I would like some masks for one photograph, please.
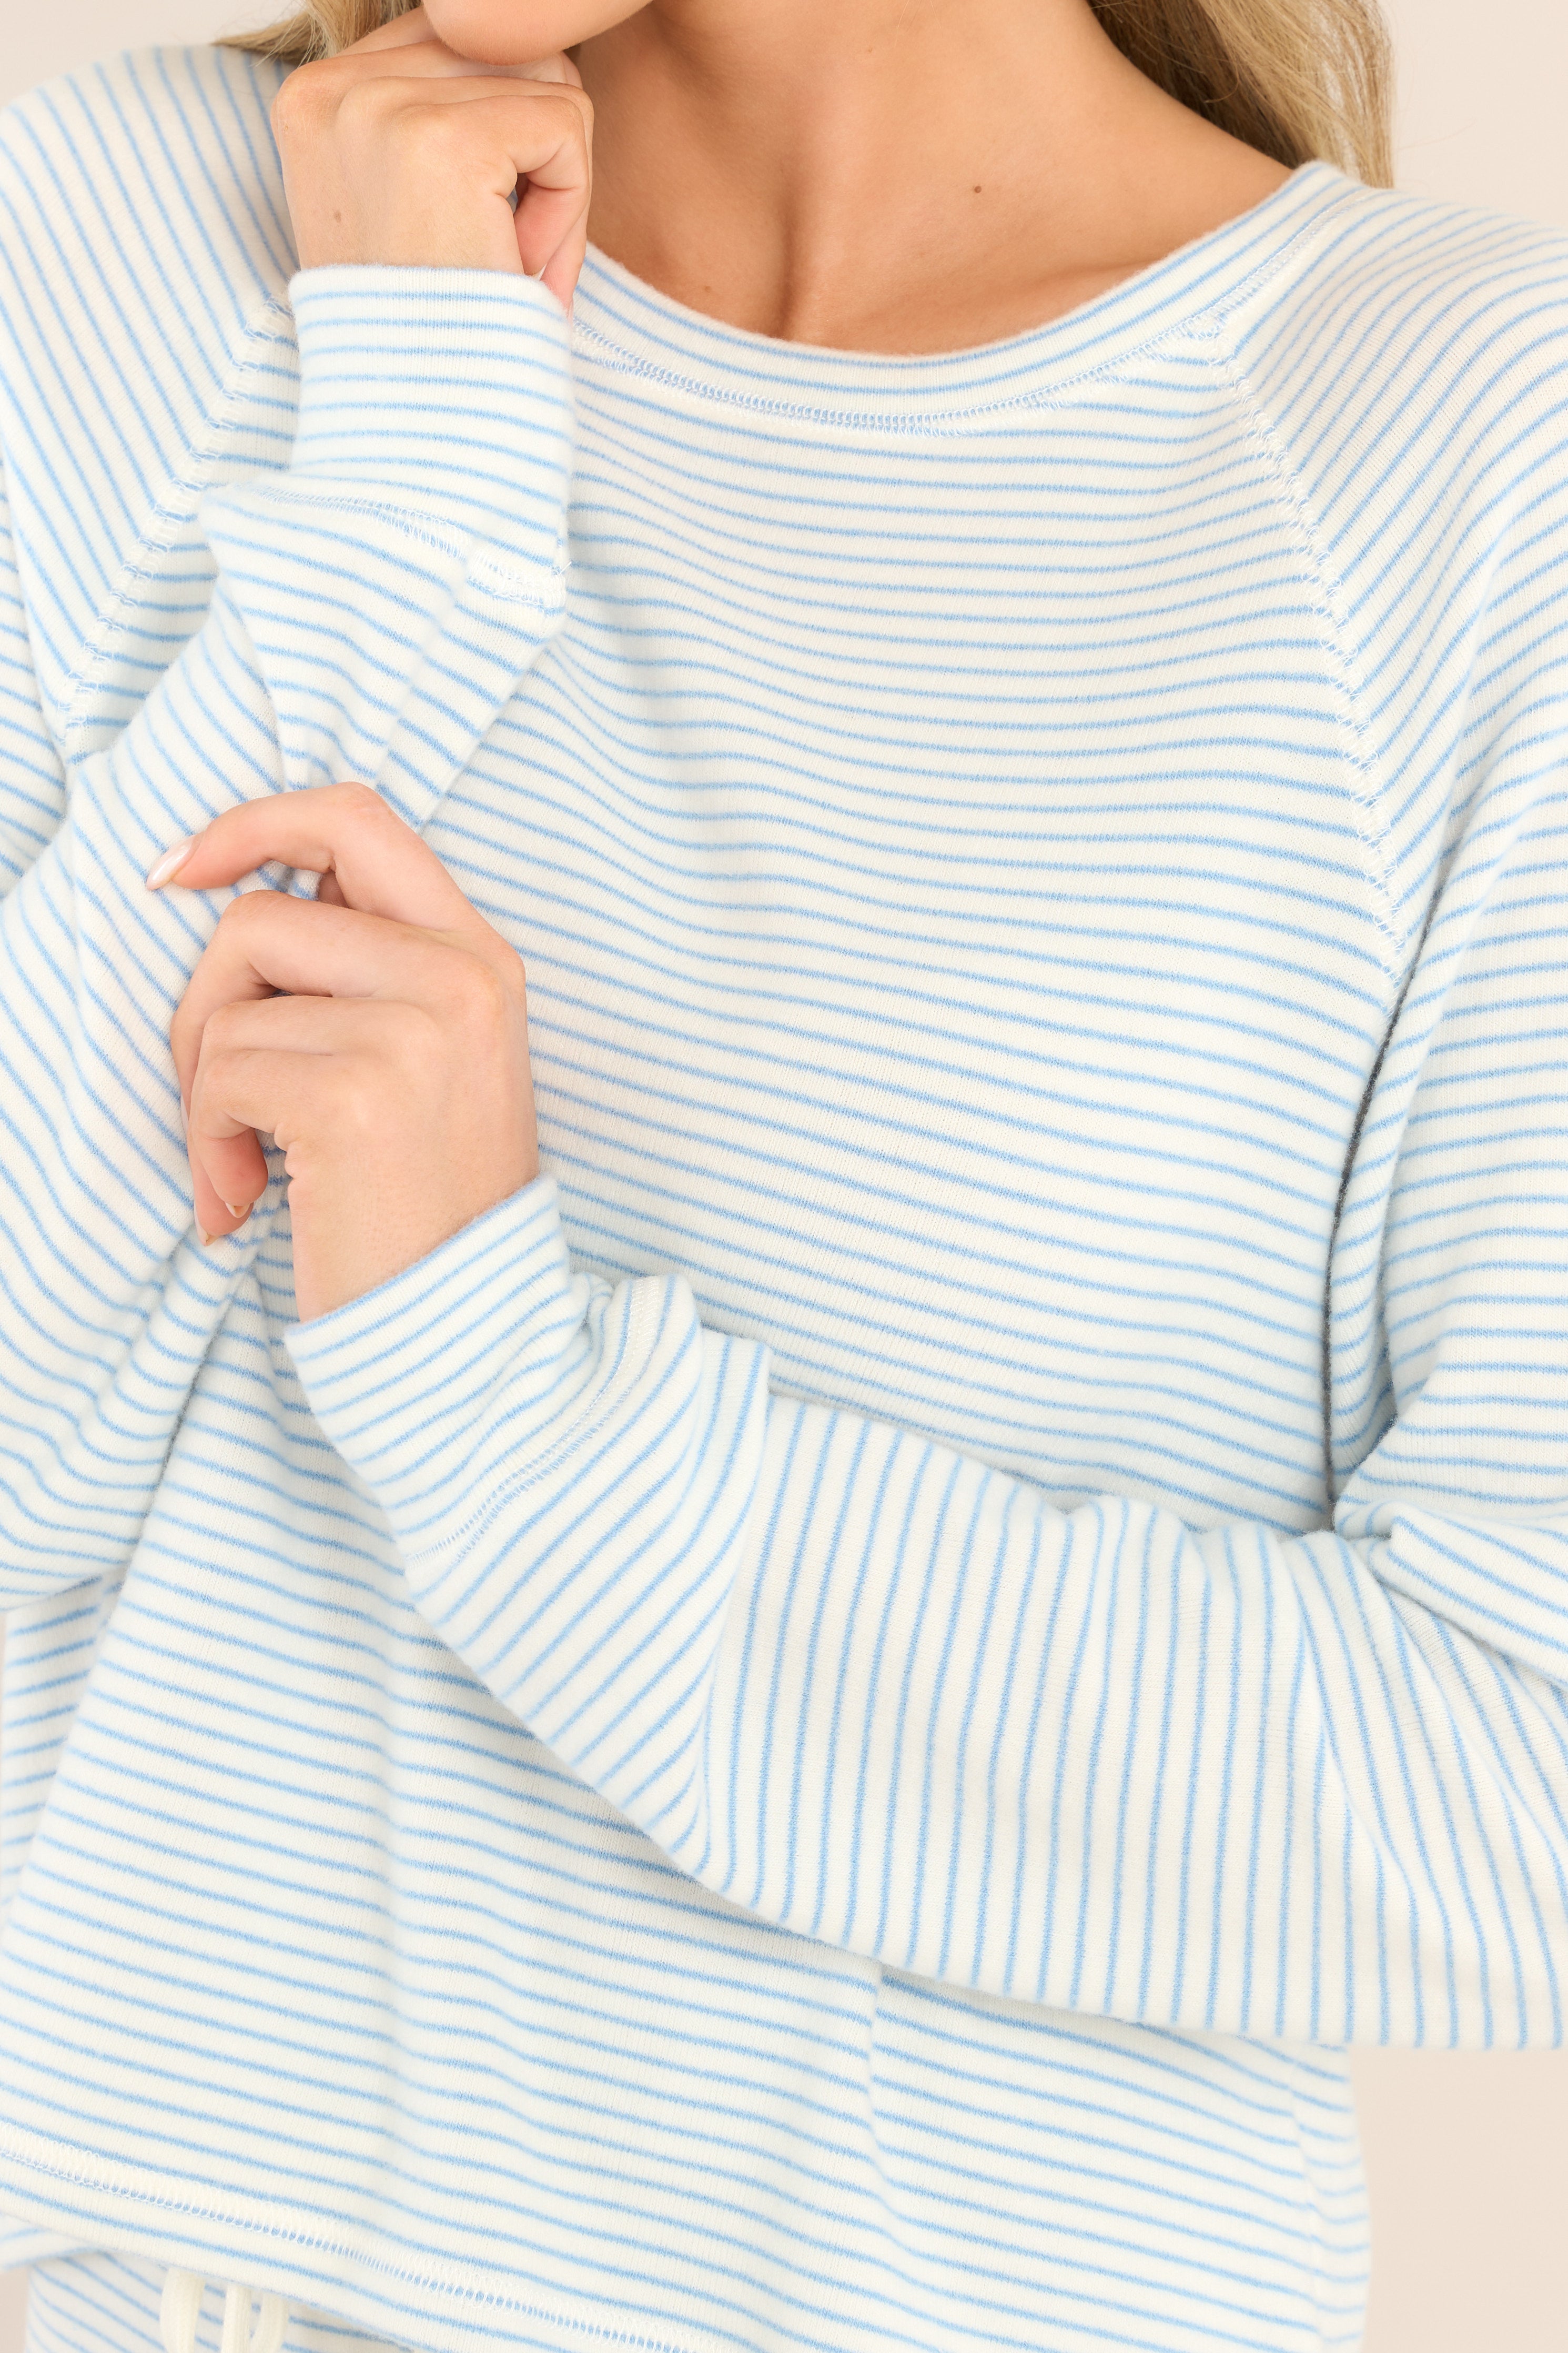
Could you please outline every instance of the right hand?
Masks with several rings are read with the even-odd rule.
[[[568,308],[585,249],[591,179],[592,109],[572,61],[563,53],[521,65],[488,66],[463,58],[437,38],[419,6],[337,56],[298,68],[282,83],[271,111],[302,269],[343,263],[482,269],[539,277]]]

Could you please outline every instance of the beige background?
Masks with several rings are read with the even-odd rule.
[[[1358,2094],[1373,2194],[1376,2274],[1367,2353],[1568,2353],[1568,2054],[1472,2057],[1371,2053],[1357,2058]],[[1568,93],[1568,0],[1386,0],[1401,60],[1401,184],[1421,193],[1532,215],[1568,226],[1568,144],[1562,127]],[[258,0],[75,0],[23,10],[22,0],[4,0],[10,23],[0,44],[0,102],[38,79],[104,50],[155,38],[195,39],[276,12]],[[20,2339],[21,2282],[0,2280],[0,2353],[16,2353]]]

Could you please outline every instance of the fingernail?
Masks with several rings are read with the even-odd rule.
[[[211,1246],[215,1238],[205,1230],[197,1221],[195,1229],[200,1241],[204,1249]]]
[[[167,883],[184,863],[195,846],[197,837],[192,836],[178,843],[157,860],[146,875],[146,887],[150,890],[156,890]]]
[[[253,1204],[226,1202],[225,1206],[230,1215],[237,1220],[243,1221],[249,1215]]]

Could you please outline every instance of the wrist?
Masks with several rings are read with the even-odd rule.
[[[481,1401],[505,1375],[522,1377],[529,1401],[520,1406],[513,1434],[521,1458],[553,1422],[584,1355],[579,1337],[586,1291],[569,1267],[552,1178],[542,1176],[456,1233],[435,1251],[358,1297],[287,1331],[285,1342],[314,1411],[332,1443],[368,1481],[384,1483],[391,1499],[432,1451],[458,1444],[471,1431]]]

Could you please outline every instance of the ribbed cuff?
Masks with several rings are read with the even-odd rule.
[[[429,1255],[353,1303],[287,1332],[285,1342],[322,1433],[389,1508],[417,1527],[425,1501],[446,1522],[453,1516],[454,1489],[478,1429],[492,1424],[497,1398],[504,1388],[508,1455],[525,1466],[531,1447],[544,1442],[586,1366],[589,1353],[583,1328],[588,1285],[570,1270],[553,1179],[544,1176],[459,1231]]]
[[[291,464],[279,488],[394,509],[440,535],[486,542],[516,562],[558,569],[573,444],[568,327],[555,297],[535,280],[495,271],[341,266],[301,272],[290,283],[301,370],[300,407]]]

